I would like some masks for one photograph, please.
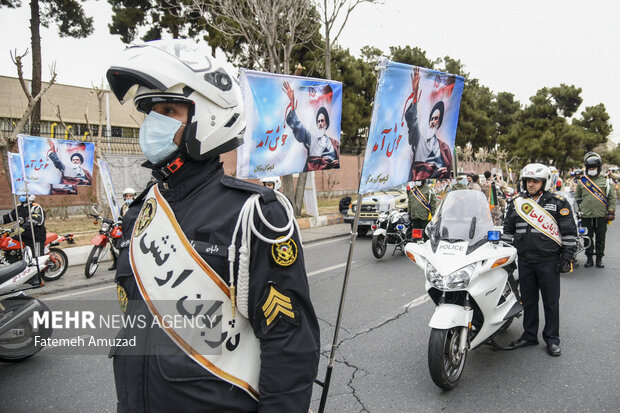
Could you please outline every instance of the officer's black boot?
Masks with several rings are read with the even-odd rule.
[[[597,256],[596,261],[596,267],[599,268],[603,268],[605,267],[603,263],[602,262],[602,256]]]
[[[592,256],[588,256],[587,259],[587,260],[584,266],[586,268],[592,267],[594,264],[594,262]]]

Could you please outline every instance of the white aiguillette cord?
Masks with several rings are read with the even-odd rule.
[[[250,255],[250,247],[252,234],[256,235],[261,240],[269,244],[278,244],[288,241],[293,235],[296,228],[301,241],[301,236],[297,222],[295,219],[293,207],[287,197],[278,191],[274,191],[278,200],[283,206],[286,212],[288,219],[288,223],[283,227],[279,228],[272,225],[264,216],[259,201],[261,196],[256,194],[247,199],[241,210],[236,224],[231,243],[228,249],[229,273],[229,284],[231,299],[233,320],[235,316],[237,306],[240,314],[248,318],[249,275]],[[265,226],[272,231],[282,233],[288,231],[287,235],[283,237],[271,239],[264,236],[257,230],[254,224],[254,214],[256,210],[260,219]],[[239,249],[239,265],[237,281],[238,297],[238,304],[234,279],[234,264],[236,260],[236,248],[235,244],[239,228],[241,228],[241,245]]]

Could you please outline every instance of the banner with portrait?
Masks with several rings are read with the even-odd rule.
[[[120,208],[117,201],[111,176],[109,166],[106,161],[101,159],[97,159],[101,179],[106,195],[107,199],[113,218],[115,222],[119,219]]]
[[[24,195],[28,194],[37,195],[64,194],[77,195],[77,187],[73,186],[67,186],[68,188],[62,185],[52,185],[45,183],[27,183],[24,178],[24,165],[20,153],[15,153],[7,152],[9,164],[9,169],[11,176],[11,189],[13,194],[20,195]]]
[[[27,195],[27,190],[25,184],[23,172],[23,166],[20,154],[16,153],[7,152],[10,176],[11,180],[11,190],[13,194],[18,195]]]
[[[381,69],[374,104],[359,191],[362,194],[393,187],[412,181],[433,178],[441,179],[450,177],[454,166],[454,147],[460,104],[464,83],[464,77],[390,61],[384,58],[381,62]]]
[[[340,167],[340,141],[342,102],[342,84],[335,81],[303,77],[281,75],[247,70],[242,70],[240,81],[244,100],[246,124],[244,143],[237,151],[237,178],[257,178],[286,175],[306,171],[335,169]]]
[[[19,151],[22,156],[25,180],[30,184],[49,184],[53,187],[65,188],[69,186],[81,185],[90,186],[92,182],[92,176],[94,157],[94,143],[36,137],[23,135],[19,135],[18,140]]]

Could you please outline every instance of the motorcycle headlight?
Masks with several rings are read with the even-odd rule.
[[[108,223],[102,223],[101,230],[101,231],[106,232],[109,230],[110,226]]]
[[[445,290],[462,289],[467,288],[476,267],[476,262],[444,276],[445,275],[440,274],[428,261],[425,272],[427,280],[436,288],[440,290]]]

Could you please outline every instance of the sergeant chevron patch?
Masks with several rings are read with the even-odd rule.
[[[271,282],[267,284],[263,298],[259,304],[263,315],[263,320],[261,321],[263,333],[265,333],[271,329],[280,319],[284,319],[294,325],[299,325],[298,318],[298,313],[295,302],[291,295],[285,290],[281,290],[276,287],[275,283]]]

